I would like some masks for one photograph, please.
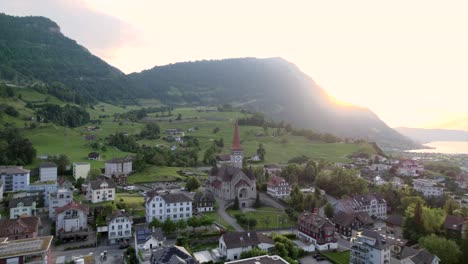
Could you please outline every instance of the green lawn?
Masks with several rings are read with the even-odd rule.
[[[165,167],[151,166],[147,166],[143,171],[133,174],[128,177],[128,183],[142,183],[146,182],[167,181],[171,181],[184,180],[185,177],[180,176],[177,171],[183,170],[187,168],[175,167]]]
[[[260,229],[279,228],[295,226],[297,224],[289,218],[287,214],[276,208],[264,206],[256,209],[255,211],[251,211],[243,213],[249,218],[257,219],[257,224],[255,229],[260,230]],[[234,219],[236,214],[242,214],[241,210],[236,210],[228,209],[227,211],[229,215],[231,215]]]
[[[126,204],[128,208],[131,208],[137,210],[143,210],[145,209],[144,202],[144,197],[139,194],[118,193],[117,193],[116,196],[115,202],[118,203],[122,203]]]
[[[338,252],[334,252],[330,251],[328,252],[321,252],[321,254],[329,258],[333,263],[338,264],[348,264],[350,260],[350,251]]]
[[[230,231],[234,231],[235,229],[218,214],[216,213],[218,212],[205,212],[202,214],[208,216],[212,218],[219,224],[223,226],[228,230]]]

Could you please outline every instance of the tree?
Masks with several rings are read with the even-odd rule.
[[[257,150],[257,154],[262,162],[263,161],[265,160],[266,151],[263,144],[261,143],[260,143],[258,148]]]
[[[177,222],[176,226],[177,224],[177,229],[183,230],[184,229],[187,227],[187,222],[185,220],[181,219]]]
[[[58,169],[58,174],[61,175],[65,175],[67,170],[67,166],[69,166],[71,162],[70,161],[69,157],[63,154],[62,154],[58,156],[51,156],[47,159],[50,161],[56,164]]]
[[[441,259],[441,263],[448,264],[453,264],[458,263],[462,254],[461,250],[455,242],[451,240],[431,234],[432,235],[420,238],[419,242],[421,246],[427,249],[430,253],[437,255]]]
[[[455,211],[460,209],[460,204],[453,199],[449,199],[445,202],[444,209],[448,215],[453,215],[456,213],[454,213]]]
[[[332,218],[334,214],[334,210],[333,206],[329,203],[327,203],[324,209],[324,211],[325,215],[329,218]]]
[[[188,178],[186,182],[186,189],[190,192],[197,190],[201,185],[201,183],[196,177],[192,176]]]
[[[75,185],[74,185],[76,189],[80,190],[83,183],[84,183],[85,179],[83,178],[78,178],[78,180],[76,180]]]
[[[191,217],[187,220],[188,227],[189,226],[193,228],[193,230],[195,230],[195,228],[200,226],[201,224],[198,218],[194,216],[193,216]]]
[[[156,123],[149,123],[147,124],[146,124],[142,131],[140,133],[140,137],[142,138],[151,139],[155,139],[159,138],[160,132],[160,128],[158,124]]]
[[[151,228],[158,228],[163,226],[163,224],[159,219],[155,218],[153,218],[149,224],[148,227]]]
[[[182,118],[182,114],[180,113],[178,113],[176,120],[181,120]]]
[[[256,195],[256,199],[254,204],[253,206],[254,208],[258,208],[261,207],[262,204],[261,203],[259,191],[257,191]]]
[[[176,230],[177,226],[170,218],[166,218],[162,226],[162,231],[163,229],[164,233],[172,233]]]
[[[101,173],[100,169],[96,168],[93,168],[89,171],[88,176],[88,180],[95,180],[99,175],[100,177]]]
[[[236,195],[233,206],[232,207],[233,210],[239,210],[239,205],[240,207],[239,202],[239,200],[237,196]]]
[[[201,226],[205,226],[205,229],[208,229],[206,228],[214,223],[214,219],[208,216],[204,215],[203,217],[199,219],[200,224]]]
[[[258,248],[253,248],[253,249],[249,251],[245,251],[241,253],[241,259],[250,258],[258,256],[266,255],[269,253]]]

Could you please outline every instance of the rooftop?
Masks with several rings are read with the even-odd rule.
[[[31,172],[28,170],[24,170],[22,166],[0,166],[0,175],[4,174],[8,175],[13,174],[25,174]]]
[[[133,157],[129,156],[124,157],[114,158],[106,161],[106,163],[116,163],[131,162],[133,159]]]
[[[254,246],[258,245],[262,243],[274,244],[274,241],[270,238],[265,235],[262,234],[257,232],[247,231],[243,231],[245,232],[231,232],[225,233],[222,237],[228,249],[237,248],[243,247]]]
[[[226,262],[226,264],[287,264],[288,262],[276,255],[271,256],[265,255],[261,256],[259,256],[245,259]]]
[[[57,168],[57,165],[55,163],[51,162],[42,162],[39,167],[42,168]]]
[[[2,239],[0,247],[0,259],[11,257],[24,255],[28,255],[42,253],[49,250],[53,236],[43,236],[45,237],[40,237],[27,239],[23,239],[10,241],[7,239]]]

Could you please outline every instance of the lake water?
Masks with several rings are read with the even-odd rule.
[[[423,149],[411,150],[407,152],[424,153],[434,153],[455,154],[468,154],[468,141],[434,141],[436,142],[432,142],[424,144],[424,145],[435,149]]]

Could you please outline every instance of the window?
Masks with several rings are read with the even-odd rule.
[[[167,209],[167,213],[170,213],[172,211],[169,209]]]

